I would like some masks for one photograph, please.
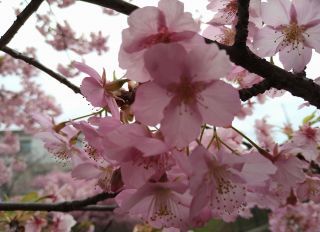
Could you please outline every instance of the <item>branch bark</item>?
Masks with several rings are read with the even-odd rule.
[[[236,25],[236,29],[235,42],[233,46],[235,46],[239,48],[246,48],[246,42],[248,34],[249,13],[249,8],[250,0],[238,0],[238,21]]]
[[[34,66],[43,71],[61,83],[65,85],[75,92],[80,94],[80,88],[68,81],[67,78],[55,72],[42,64],[33,58],[26,56],[19,52],[6,46],[1,49],[0,50],[4,52],[17,59],[22,60],[29,64]]]
[[[235,44],[235,46],[227,46],[211,40],[204,38],[205,42],[209,44],[214,43],[218,45],[220,49],[225,50],[229,56],[232,62],[246,69],[250,72],[254,73],[264,78],[269,82],[270,86],[279,89],[283,89],[288,91],[293,95],[302,98],[310,103],[320,109],[320,86],[314,83],[313,80],[294,74],[278,67],[255,55],[247,46],[243,47],[243,41],[247,35],[246,32],[238,34],[237,44],[241,43],[240,47]],[[118,11],[128,15],[138,7],[121,0],[99,0],[101,1],[93,0],[77,0],[79,1],[83,1],[112,9],[117,11],[119,4],[126,10],[124,11]],[[237,27],[243,28],[246,24],[247,18],[248,16],[245,11],[249,3],[249,0],[239,0],[242,12],[240,18],[241,26]],[[255,96],[256,90],[246,89],[246,93],[251,92],[251,96]],[[247,99],[247,97],[243,97],[242,100]],[[240,90],[240,96],[242,95]]]
[[[80,210],[83,211],[112,211],[117,207],[113,205],[108,206],[100,205],[93,205],[97,203],[97,202],[116,197],[116,193],[101,193],[94,196],[87,198],[83,200],[67,201],[59,203],[12,203],[4,202],[0,203],[0,211],[14,211],[18,210],[29,211],[52,211],[67,212]]]
[[[37,10],[43,1],[44,0],[32,0],[20,14],[19,14],[14,22],[4,35],[1,37],[0,42],[0,49],[7,45],[13,38],[18,31],[32,14]]]

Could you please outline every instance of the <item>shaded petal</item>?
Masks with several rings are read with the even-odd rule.
[[[203,100],[198,105],[199,110],[204,122],[217,126],[230,126],[235,116],[240,110],[241,104],[238,91],[230,85],[222,81],[213,81],[204,91],[203,90],[200,94]]]
[[[153,79],[155,83],[165,88],[169,86],[170,84],[179,82],[182,74],[185,69],[185,58],[187,54],[186,50],[179,44],[159,44],[154,46],[147,51],[145,53],[144,59],[146,68],[150,74]]]
[[[170,98],[165,90],[153,82],[149,82],[139,86],[136,93],[135,100],[132,106],[132,110],[134,113],[137,120],[151,126],[154,126],[160,122],[163,117],[163,111],[165,107],[169,104]]]
[[[164,136],[166,143],[173,146],[175,145],[179,148],[182,148],[187,145],[192,141],[198,136],[200,132],[200,128],[202,121],[202,119],[199,113],[196,109],[192,109],[190,106],[184,105],[179,105],[172,101],[169,106],[165,109],[164,118],[161,122],[161,126],[160,130],[161,130]]]

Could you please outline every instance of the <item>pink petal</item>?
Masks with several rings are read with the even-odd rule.
[[[187,54],[186,50],[180,45],[176,44],[159,44],[154,46],[146,51],[144,58],[145,62],[145,66],[148,71],[153,79],[155,83],[165,88],[171,84],[179,82],[180,78],[182,75],[185,68],[185,58]]]
[[[305,33],[306,34],[310,36],[304,36],[305,40],[305,42],[309,47],[314,48],[319,54],[320,52],[320,25],[316,25],[316,26],[311,27],[306,30]],[[320,23],[319,21],[318,23]]]
[[[182,2],[174,0],[160,0],[158,4],[160,10],[164,13],[166,24],[170,31],[176,32],[189,31],[193,31],[195,32],[199,30],[199,24],[195,23],[190,13],[184,13],[184,6]]]
[[[272,56],[279,50],[278,48],[280,44],[282,41],[281,34],[280,32],[276,33],[276,31],[269,27],[264,27],[256,33],[253,41],[256,52],[260,57]]]
[[[289,71],[289,70],[293,69],[294,72],[299,72],[303,71],[306,65],[310,62],[312,54],[312,49],[307,47],[304,47],[304,45],[300,43],[297,49],[296,47],[293,51],[291,46],[287,47],[279,53],[279,58],[283,65],[285,69]]]
[[[172,146],[176,145],[178,148],[182,148],[187,145],[192,141],[199,135],[202,119],[198,111],[187,106],[183,105],[178,105],[173,102],[165,109],[164,118],[161,122],[161,126],[160,130],[162,131],[165,138],[166,143]]]
[[[240,110],[241,104],[238,91],[230,85],[222,81],[215,81],[210,85],[203,91],[201,93],[202,100],[198,107],[204,122],[217,126],[230,126],[235,116]]]
[[[193,78],[193,81],[206,81],[218,79],[225,76],[230,72],[231,68],[231,63],[225,51],[221,50],[214,44],[206,45],[208,44],[203,44],[192,50],[188,56],[187,61],[187,65],[190,70],[190,74]]]
[[[97,166],[91,163],[82,163],[74,168],[71,173],[72,177],[79,179],[83,179],[88,180],[96,178],[98,178],[101,173],[101,170],[97,168]]]
[[[81,92],[92,105],[98,107],[104,107],[107,105],[106,94],[104,89],[99,82],[98,82],[94,79],[90,77],[86,77],[82,82],[82,84],[80,88]]]
[[[148,82],[138,87],[135,98],[135,100],[132,106],[132,110],[134,113],[137,120],[142,122],[147,125],[154,126],[160,122],[163,117],[163,111],[165,107],[169,104],[170,98],[165,90],[156,84],[152,82]]]
[[[102,81],[100,75],[92,68],[83,63],[77,62],[73,62],[74,67],[75,67],[80,71],[86,73],[89,77],[93,77],[96,81],[100,82]]]
[[[282,25],[288,25],[290,22],[290,18],[289,14],[291,5],[291,2],[288,0],[269,0],[268,2],[264,2],[262,3],[261,16],[265,24],[271,26],[276,27]]]

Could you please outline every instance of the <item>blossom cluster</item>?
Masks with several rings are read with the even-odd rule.
[[[194,20],[191,13],[185,12],[183,3],[176,0],[160,0],[157,7],[149,6],[134,10],[128,18],[128,28],[123,30],[118,60],[120,66],[127,74],[121,79],[108,80],[105,70],[100,73],[84,63],[73,62],[67,67],[60,64],[57,69],[66,76],[86,75],[80,88],[82,95],[98,110],[90,115],[81,116],[73,120],[57,123],[51,118],[60,112],[51,99],[41,92],[31,78],[37,74],[33,68],[6,56],[0,58],[0,72],[5,75],[15,74],[27,77],[21,83],[25,90],[18,94],[1,88],[0,103],[8,105],[4,110],[0,109],[0,122],[9,125],[22,125],[31,131],[37,122],[43,130],[35,136],[43,140],[45,148],[59,160],[70,161],[72,165],[71,175],[59,174],[37,179],[36,184],[43,188],[38,194],[49,197],[44,202],[57,202],[86,197],[101,191],[118,194],[114,200],[117,206],[115,213],[121,216],[129,216],[152,227],[166,231],[184,231],[205,225],[210,219],[220,219],[227,222],[235,221],[239,217],[249,218],[253,207],[270,210],[270,230],[275,231],[316,231],[320,220],[319,198],[320,184],[320,159],[319,152],[320,128],[316,126],[320,119],[313,114],[307,117],[296,131],[289,124],[282,129],[288,139],[279,145],[272,135],[274,127],[264,118],[255,122],[256,143],[232,125],[234,118],[242,119],[252,113],[255,102],[251,100],[241,104],[239,90],[250,87],[262,81],[261,77],[233,64],[225,51],[219,49],[215,42],[209,45],[204,42],[203,36],[231,47],[235,41],[238,5],[238,0],[210,0],[207,9],[216,13],[207,24],[207,28],[201,32],[199,21]],[[247,45],[254,53],[263,58],[278,55],[285,70],[297,73],[303,72],[311,57],[313,49],[320,53],[319,41],[320,5],[319,0],[264,0],[250,0]],[[81,56],[95,50],[99,55],[108,50],[106,37],[100,32],[90,34],[90,40],[76,34],[66,20],[63,24],[56,23],[53,31],[51,21],[47,15],[38,15],[38,31],[46,38],[46,42],[58,51],[69,49]],[[25,231],[55,230],[68,232],[75,224],[74,215],[57,213],[50,214],[51,221],[41,214],[36,213],[23,221]],[[26,167],[16,159],[8,168],[4,162],[0,162],[0,186],[10,182],[12,171],[21,171]],[[19,145],[15,137],[8,133],[0,145],[0,154],[18,153]],[[267,97],[283,96],[283,91],[272,89],[254,100],[263,104]],[[55,1],[49,0],[50,5],[55,2],[62,8],[73,4],[75,0]],[[22,116],[26,113],[32,115],[32,119]],[[109,15],[115,12],[105,11]],[[32,48],[29,53],[34,56]]]
[[[86,74],[81,86],[81,92],[92,105],[102,109],[86,120],[65,122],[57,125],[48,120],[40,120],[47,131],[39,134],[48,149],[58,158],[71,160],[73,165],[72,176],[77,179],[94,180],[103,191],[118,193],[116,200],[118,206],[116,214],[129,215],[158,229],[167,228],[185,231],[190,228],[202,226],[212,218],[233,221],[239,216],[250,217],[252,206],[275,211],[291,203],[308,201],[318,203],[319,179],[312,167],[320,164],[318,145],[320,130],[310,118],[296,131],[287,129],[288,140],[279,146],[271,136],[272,126],[264,119],[256,122],[256,129],[259,145],[231,125],[236,116],[242,117],[248,114],[240,102],[238,90],[229,82],[237,82],[240,88],[250,87],[262,79],[232,64],[226,53],[213,44],[207,45],[199,35],[199,24],[185,11],[182,3],[175,0],[160,0],[157,7],[146,7],[135,10],[128,18],[128,28],[123,31],[119,59],[119,66],[127,71],[126,78],[113,81],[108,81],[104,70],[101,76],[97,71],[83,63],[74,62],[74,66],[81,72]],[[251,1],[248,46],[262,53],[261,41],[267,39],[266,30],[275,30],[276,39],[263,47],[267,52],[262,56],[271,56],[280,50],[280,59],[286,51],[284,67],[299,73],[307,63],[285,63],[305,55],[296,52],[303,43],[306,52],[317,46],[310,42],[315,36],[317,16],[312,12],[320,7],[316,1],[309,0],[311,7],[289,0],[273,1],[269,0],[261,5],[259,1]],[[234,27],[237,21],[237,0],[219,1],[211,0],[208,9],[217,11],[204,35],[212,36],[230,46],[234,39]],[[282,18],[266,19],[266,15],[277,8],[273,14],[285,15],[286,22]],[[282,92],[270,91],[268,96],[280,96]],[[123,97],[123,92],[132,97],[128,100]],[[308,12],[308,17],[301,18],[302,12]],[[85,146],[76,146],[81,140]]]

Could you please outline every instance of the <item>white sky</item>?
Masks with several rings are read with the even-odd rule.
[[[51,19],[61,22],[66,19],[75,31],[88,35],[92,31],[98,32],[100,29],[105,35],[109,35],[108,47],[111,49],[100,57],[95,54],[91,54],[85,57],[86,63],[100,72],[104,66],[110,78],[115,69],[117,76],[122,76],[125,72],[118,68],[117,56],[121,40],[121,31],[127,26],[126,22],[127,16],[121,15],[110,17],[103,14],[101,7],[82,2],[78,2],[74,5],[65,9],[52,8],[55,16]],[[284,109],[287,113],[289,119],[296,127],[301,122],[302,118],[315,110],[315,107],[309,107],[298,111],[297,106],[304,102],[300,99],[286,94],[285,97],[270,100],[265,104],[257,107],[254,116],[249,117],[243,121],[235,120],[234,126],[243,130],[250,134],[252,133],[252,126],[255,120],[269,114],[268,121],[273,124],[281,126],[286,120]],[[9,46],[23,52],[26,46],[33,46],[37,48],[39,61],[55,70],[57,62],[64,63],[69,63],[73,60],[81,61],[81,58],[72,53],[58,52],[54,50],[46,44],[35,28],[36,19],[33,15],[27,22],[11,42]],[[92,108],[88,104],[80,95],[76,95],[72,91],[49,76],[41,72],[38,82],[42,85],[44,90],[49,94],[54,96],[63,109],[64,113],[59,119],[64,120],[80,116],[91,112]],[[12,6],[19,6],[20,0],[0,0],[0,36],[6,31],[15,19]],[[205,19],[210,18],[206,9],[207,0],[184,0],[186,10],[192,11],[195,17],[199,17],[199,12],[206,16]],[[319,62],[319,55],[308,65],[307,75],[311,78],[315,78],[320,75]],[[0,84],[4,84],[7,88],[14,89],[18,88],[19,77],[9,77],[5,78],[0,78]],[[157,0],[134,0],[133,3],[139,6],[150,5],[157,5]],[[37,12],[45,12],[49,9],[48,5],[45,1]],[[69,79],[74,83],[79,86],[83,76],[75,79]]]

